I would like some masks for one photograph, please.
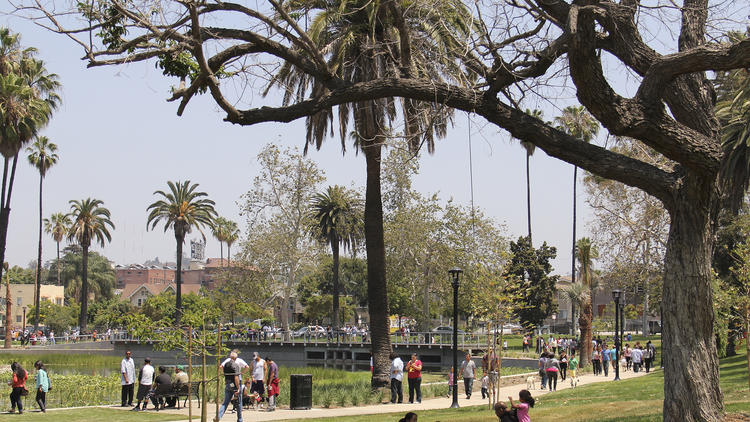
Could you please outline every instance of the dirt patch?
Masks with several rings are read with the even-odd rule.
[[[732,414],[727,414],[725,418],[725,422],[750,422],[750,414],[744,413],[730,413]]]

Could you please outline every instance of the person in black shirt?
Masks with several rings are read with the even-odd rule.
[[[163,365],[158,367],[159,375],[155,379],[152,389],[152,402],[156,409],[156,410],[165,409],[165,401],[163,395],[170,393],[172,388],[171,378]]]
[[[238,394],[241,383],[240,376],[240,366],[236,361],[237,357],[237,353],[233,351],[230,354],[230,360],[223,365],[223,369],[225,378],[225,396],[224,401],[220,408],[218,418],[214,420],[219,422],[236,394],[238,402],[237,413],[237,418],[238,422],[242,422],[242,395]]]

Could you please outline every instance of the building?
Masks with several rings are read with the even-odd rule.
[[[128,300],[132,305],[138,307],[142,306],[149,297],[170,291],[175,294],[176,290],[176,286],[174,282],[166,284],[143,283],[139,285],[135,284],[128,284],[122,291],[121,298]],[[201,286],[194,284],[184,284],[183,282],[181,291],[183,295],[191,293],[199,293]]]
[[[24,309],[29,310],[34,306],[35,284],[10,284],[11,296],[11,311],[12,315],[11,319],[14,324],[12,328],[21,328],[23,323],[23,317]],[[40,297],[42,301],[46,300],[58,305],[63,305],[64,301],[64,287],[55,285],[46,285],[42,284],[40,287]],[[4,327],[5,321],[5,303],[6,289],[3,285],[0,289],[0,295],[2,306],[2,317],[0,317],[0,327]],[[29,316],[27,313],[27,321]]]

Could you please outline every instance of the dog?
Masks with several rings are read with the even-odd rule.
[[[536,378],[538,378],[534,375],[527,377],[526,382],[527,390],[535,390],[536,388]]]
[[[570,379],[570,384],[572,388],[576,388],[578,384],[579,381],[577,376],[571,376]]]

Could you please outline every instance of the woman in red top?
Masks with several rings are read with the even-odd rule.
[[[14,413],[17,406],[19,414],[23,413],[23,406],[21,396],[25,389],[25,382],[28,377],[27,372],[16,362],[11,363],[11,369],[13,373],[12,381],[7,384],[12,386],[12,391],[10,395],[11,405],[11,413]]]
[[[406,368],[408,372],[409,398],[409,403],[414,403],[415,390],[416,392],[417,403],[421,403],[422,398],[421,391],[421,378],[422,362],[417,359],[417,354],[413,353],[409,362],[407,363]]]

